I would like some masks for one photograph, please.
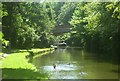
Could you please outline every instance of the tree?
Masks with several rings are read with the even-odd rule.
[[[11,48],[30,48],[34,46],[35,46],[36,42],[41,42],[41,43],[46,39],[46,42],[49,42],[49,37],[51,33],[51,29],[54,27],[55,23],[54,16],[55,16],[54,11],[51,4],[47,3],[42,4],[38,3],[22,3],[18,2],[14,3],[10,2],[6,2],[8,3],[2,3],[3,5],[4,10],[2,11],[7,11],[8,15],[3,17],[2,20],[3,20],[2,25],[3,23],[3,33],[5,34],[5,38],[10,41]],[[39,47],[43,47],[42,44],[38,43],[40,44]],[[49,45],[47,44],[45,45],[44,46],[44,47]],[[44,37],[46,38],[42,38],[43,37]]]
[[[78,3],[78,4],[74,12],[71,20],[70,23],[73,27],[73,31],[76,31],[76,33],[72,34],[71,32],[71,36],[76,36],[80,38],[82,38],[79,40],[78,38],[78,42],[79,41],[82,39],[84,40],[84,44],[82,44],[86,47],[85,48],[92,50],[98,50],[96,51],[100,50],[109,51],[114,49],[114,51],[118,49],[119,48],[118,44],[119,44],[118,40],[119,36],[119,28],[118,24],[120,24],[119,22],[120,20],[119,15],[120,13],[118,12],[120,3],[118,2],[101,3],[96,3],[92,2],[90,3]],[[114,47],[115,46],[117,47]]]

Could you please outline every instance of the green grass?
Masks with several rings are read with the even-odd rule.
[[[33,49],[29,50],[34,52],[32,53],[37,53],[41,51],[45,51],[50,50],[50,48],[46,48],[42,49],[36,48],[37,49]],[[52,49],[52,48],[51,47],[51,49]]]
[[[40,73],[29,69],[15,68],[17,69],[9,68],[3,68],[2,70],[3,74],[2,72],[3,78],[4,79],[47,79],[47,73]]]
[[[3,68],[18,68],[31,69],[35,69],[35,68],[32,64],[28,63],[26,58],[24,57],[29,54],[28,52],[24,52],[22,53],[13,53],[7,57],[3,59],[2,69]]]
[[[46,49],[38,49],[24,50],[18,50],[15,52],[6,57],[7,58],[2,59],[2,68],[1,66],[2,70],[2,74],[3,74],[2,78],[5,79],[46,79],[48,78],[48,74],[44,72],[41,72],[41,73],[37,71],[36,67],[30,63],[28,63],[28,58],[27,60],[25,56],[29,55],[29,51],[32,51],[33,53],[37,53],[41,51],[50,50],[49,48],[44,48]],[[47,53],[48,51],[43,54],[40,54],[41,56]]]
[[[0,53],[0,57],[2,54],[4,53]]]

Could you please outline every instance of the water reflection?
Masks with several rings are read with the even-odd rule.
[[[38,57],[33,60],[33,64],[36,65],[37,68],[44,71],[49,72],[51,74],[50,79],[118,79],[118,73],[113,72],[113,70],[118,70],[118,65],[115,65],[111,63],[106,62],[105,60],[99,59],[98,60],[97,54],[89,53],[83,50],[67,49],[69,50],[63,49],[59,49],[54,52],[50,54],[40,57]],[[53,64],[56,64],[56,68],[54,70]],[[100,60],[104,61],[102,62],[98,61]]]
[[[56,69],[53,68],[53,66],[47,66],[39,67],[47,71],[51,71],[55,70],[59,71],[63,70],[68,71],[76,70],[77,68],[77,67],[71,64],[71,65],[64,64],[61,64],[57,65]]]

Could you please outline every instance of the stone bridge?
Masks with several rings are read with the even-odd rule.
[[[60,35],[64,33],[70,32],[71,30],[70,31],[71,27],[70,25],[59,25],[57,26],[53,29],[53,34],[56,35]]]

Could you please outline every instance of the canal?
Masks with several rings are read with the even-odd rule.
[[[56,50],[52,53],[45,55],[41,57],[39,57],[39,56],[34,59],[33,59],[32,63],[36,66],[38,70],[42,71],[47,72],[50,74],[49,78],[52,79],[116,79],[120,78],[118,76],[118,64],[113,61],[115,60],[111,59],[113,57],[109,57],[109,54],[107,57],[102,54],[98,54],[86,52],[85,50],[81,49],[58,49]],[[53,65],[54,63],[56,66],[56,67],[54,70]]]

